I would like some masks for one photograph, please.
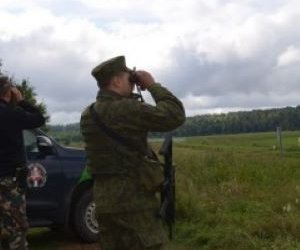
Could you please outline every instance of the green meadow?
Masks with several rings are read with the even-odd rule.
[[[177,178],[177,216],[176,235],[177,243],[197,249],[225,250],[234,249],[268,249],[285,250],[300,249],[300,146],[299,142],[300,132],[284,132],[283,137],[283,149],[282,156],[276,146],[277,142],[276,133],[264,133],[233,135],[211,136],[186,138],[176,141],[174,150]]]
[[[176,250],[194,250],[198,249],[213,250],[253,250],[257,249],[264,250],[293,250],[300,249],[300,144],[299,140],[300,132],[283,132],[283,150],[282,154],[278,151],[276,135],[275,133],[263,133],[230,135],[206,136],[174,139],[174,161],[176,165],[176,201],[177,211],[176,234],[175,239],[169,249]],[[45,233],[38,231],[32,231],[31,236],[33,249]],[[53,249],[60,249],[61,244],[69,245],[60,240],[60,244],[53,243]],[[154,148],[159,149],[160,142],[153,141]]]

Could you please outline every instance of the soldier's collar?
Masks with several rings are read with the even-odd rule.
[[[113,91],[107,90],[99,90],[98,94],[97,95],[97,99],[114,99],[129,98],[137,99],[140,98],[140,95],[135,93],[133,93],[128,97],[121,96],[121,95]]]
[[[97,99],[120,99],[123,97],[117,93],[113,91],[107,90],[99,90],[98,94],[97,95]]]

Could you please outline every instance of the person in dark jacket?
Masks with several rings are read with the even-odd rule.
[[[26,211],[25,188],[22,184],[26,177],[22,173],[26,172],[26,160],[23,142],[23,138],[22,129],[32,129],[41,126],[45,123],[45,119],[39,110],[24,99],[20,91],[14,86],[9,78],[0,74],[0,249],[3,249],[2,243],[6,243],[8,249],[23,250],[28,249],[26,237],[28,226]]]

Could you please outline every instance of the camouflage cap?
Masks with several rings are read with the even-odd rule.
[[[109,78],[115,75],[120,72],[130,72],[131,70],[126,66],[125,57],[123,56],[118,56],[116,57],[115,57],[103,62],[94,68],[91,73],[95,78],[98,82],[100,82],[104,81]]]

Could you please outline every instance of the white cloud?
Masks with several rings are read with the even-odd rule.
[[[300,63],[300,49],[293,46],[289,46],[281,55],[279,55],[277,62],[277,67],[281,67],[290,65],[298,63]]]
[[[214,105],[215,101],[214,102],[213,97],[205,96],[193,96],[191,93],[181,100],[184,102],[186,110],[194,110],[205,109],[210,107]]]
[[[51,26],[55,23],[55,19],[48,10],[43,9],[39,8],[34,8],[27,11],[19,13],[14,13],[7,12],[3,10],[0,10],[0,39],[5,41],[9,41],[13,39],[17,39],[28,36],[33,32],[49,26],[50,24]],[[44,20],[41,23],[40,20]]]
[[[51,1],[31,0],[26,1],[16,0],[0,0],[0,57],[3,61],[5,70],[14,74],[17,78],[28,77],[40,96],[47,104],[52,116],[52,123],[56,123],[66,115],[62,122],[78,122],[78,115],[85,106],[94,99],[97,90],[96,83],[90,75],[91,69],[103,60],[124,53],[129,67],[136,66],[150,71],[158,81],[166,85],[183,100],[188,113],[243,109],[273,106],[296,105],[300,103],[294,95],[300,95],[300,74],[296,67],[300,60],[300,28],[296,25],[300,20],[300,2],[295,0],[252,1],[224,0],[189,0],[181,1],[161,0],[145,1],[113,0],[109,1],[99,0],[84,1],[80,0]]]
[[[269,109],[274,107],[278,107],[292,106],[298,102],[299,97],[297,93],[286,96],[275,93],[271,93],[269,94],[231,94],[220,96],[194,96],[190,95],[182,99],[187,110],[187,115],[191,116],[192,115],[211,113],[220,113],[236,111],[240,111],[254,109]]]

